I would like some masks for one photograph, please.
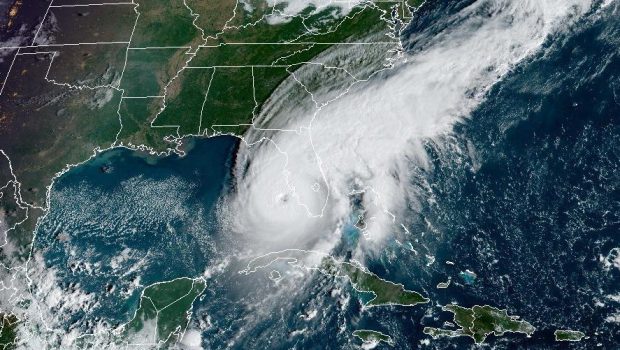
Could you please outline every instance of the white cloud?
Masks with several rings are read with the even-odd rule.
[[[317,13],[322,11],[327,8],[332,8],[336,10],[335,17],[339,17],[346,16],[351,10],[355,6],[362,2],[362,0],[341,1],[325,0],[267,0],[267,4],[271,7],[278,7],[278,9],[283,8],[267,18],[268,23],[275,24],[285,23],[289,21],[294,17],[311,7],[315,9],[312,13]]]
[[[577,18],[589,8],[590,0],[531,0],[527,1],[488,0],[477,2],[464,9],[450,20],[451,25],[440,33],[423,33],[427,38],[425,47],[397,63],[393,69],[355,86],[344,96],[317,110],[308,107],[307,101],[299,101],[286,83],[276,92],[264,109],[270,113],[259,116],[255,124],[265,128],[279,128],[291,131],[272,131],[250,130],[245,140],[252,141],[269,138],[241,150],[237,177],[242,177],[226,217],[233,230],[243,233],[265,250],[287,247],[329,249],[338,238],[337,225],[350,215],[348,194],[354,190],[365,190],[364,205],[369,214],[368,231],[370,239],[378,241],[390,232],[393,218],[403,210],[406,198],[416,198],[407,182],[410,163],[424,166],[427,157],[421,143],[426,140],[437,140],[451,132],[452,126],[469,115],[483,99],[486,92],[518,63],[538,51],[549,34],[572,18]]]
[[[613,323],[620,324],[620,313],[615,313],[611,314],[605,318],[605,321],[609,323]]]
[[[184,335],[180,342],[180,347],[185,350],[202,350],[202,336],[199,330],[190,329],[186,331]]]

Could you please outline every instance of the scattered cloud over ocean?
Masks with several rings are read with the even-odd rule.
[[[585,13],[592,6],[589,0],[484,0],[473,3],[448,19],[449,25],[438,33],[429,31],[415,34],[426,43],[400,59],[392,69],[384,71],[368,81],[355,84],[347,94],[317,109],[310,100],[332,92],[327,84],[300,101],[290,87],[295,84],[284,83],[274,94],[255,123],[257,127],[244,136],[249,145],[241,149],[237,166],[237,191],[229,200],[224,218],[227,225],[254,244],[250,246],[256,250],[272,250],[286,248],[331,249],[339,239],[338,226],[351,216],[350,193],[363,193],[363,206],[367,216],[367,239],[378,243],[396,229],[395,221],[407,208],[407,203],[416,200],[416,194],[409,184],[411,165],[424,167],[428,157],[422,144],[428,141],[440,143],[456,123],[465,120],[484,99],[486,92],[515,66],[537,52],[550,34],[565,27]]]

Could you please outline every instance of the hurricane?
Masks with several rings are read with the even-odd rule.
[[[345,94],[333,98],[329,84],[306,95],[303,101],[291,97],[291,87],[300,82],[299,73],[277,89],[254,121],[254,126],[244,137],[245,142],[238,154],[236,166],[236,190],[229,196],[223,216],[225,224],[250,242],[253,249],[265,251],[284,248],[330,250],[337,244],[341,227],[353,214],[352,195],[360,195],[365,225],[364,247],[371,249],[398,228],[399,218],[423,199],[410,184],[413,167],[425,169],[428,161],[425,145],[431,143],[440,148],[456,124],[466,121],[471,112],[482,102],[490,89],[519,64],[544,50],[544,43],[592,9],[593,3],[587,0],[541,1],[484,0],[465,6],[420,31],[404,30],[401,34],[402,52],[366,80],[356,81]]]

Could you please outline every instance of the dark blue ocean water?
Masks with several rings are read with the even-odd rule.
[[[608,253],[620,245],[620,25],[614,6],[601,16],[594,16],[578,23],[570,32],[555,37],[545,45],[544,52],[520,65],[490,92],[486,100],[467,121],[457,127],[450,147],[427,146],[434,162],[430,170],[416,169],[419,175],[412,184],[434,199],[424,205],[421,213],[410,220],[410,232],[440,232],[424,236],[423,242],[435,252],[437,262],[427,268],[425,259],[419,259],[398,248],[390,249],[379,259],[369,262],[372,269],[412,287],[425,290],[431,299],[442,304],[456,302],[462,305],[489,304],[509,311],[534,325],[538,330],[531,339],[521,336],[491,337],[487,342],[498,348],[542,349],[555,348],[570,349],[618,348],[620,324],[607,320],[620,310],[620,304],[610,298],[620,293],[620,269],[606,266]],[[405,315],[421,322],[386,322],[392,314],[384,314],[383,329],[389,333],[405,335],[399,346],[419,343],[422,325],[440,327],[451,315],[445,313],[438,319]],[[585,332],[590,338],[574,344],[553,342],[554,329],[575,329]],[[437,349],[471,347],[471,340],[446,339],[432,342]],[[467,268],[478,276],[473,283],[458,277]],[[446,290],[434,288],[437,282],[444,281],[452,277],[452,286]],[[444,264],[446,260],[453,261],[455,265]]]
[[[482,303],[504,309],[532,323],[538,330],[531,339],[520,335],[491,336],[486,342],[498,349],[596,348],[615,349],[620,341],[619,325],[605,320],[620,309],[620,304],[608,296],[620,294],[620,269],[604,266],[611,249],[620,247],[620,127],[620,25],[611,8],[600,16],[583,20],[568,33],[552,38],[541,53],[520,65],[488,93],[487,99],[464,124],[458,125],[448,146],[426,145],[432,161],[430,169],[413,169],[412,184],[434,201],[421,201],[421,208],[409,217],[406,224],[416,239],[404,236],[386,246],[385,251],[364,262],[374,273],[427,295],[433,302],[412,308],[388,307],[362,311],[356,293],[346,284],[318,274],[300,279],[288,278],[277,284],[262,275],[239,276],[244,261],[232,261],[230,269],[209,282],[203,298],[196,303],[190,327],[204,329],[205,348],[341,348],[360,343],[351,337],[351,329],[369,328],[392,335],[398,349],[420,348],[451,349],[475,348],[468,338],[434,340],[425,346],[422,330],[426,326],[439,327],[452,317],[437,306],[452,302],[468,307]],[[182,276],[196,276],[226,257],[215,215],[220,194],[228,189],[231,179],[230,170],[238,140],[230,137],[197,140],[185,157],[146,158],[129,150],[111,150],[60,177],[52,195],[52,209],[38,230],[35,250],[42,253],[68,291],[75,282],[84,290],[97,294],[102,305],[75,313],[74,320],[100,316],[113,322],[123,322],[136,305],[138,286]],[[425,27],[471,1],[459,1],[425,7],[410,31]],[[576,344],[554,343],[553,330],[577,329],[591,337]],[[343,246],[355,245],[359,237],[353,218],[346,228]],[[319,309],[319,316],[309,322],[300,316]],[[435,288],[450,277],[453,284],[447,289]],[[432,254],[436,259],[433,264],[424,253]]]
[[[189,141],[189,150],[186,156],[173,155],[161,158],[153,157],[126,149],[116,149],[105,152],[66,173],[56,182],[51,199],[51,210],[37,231],[35,251],[43,252],[47,266],[57,269],[57,274],[63,285],[70,288],[71,283],[78,283],[82,290],[100,296],[101,307],[93,309],[89,317],[101,316],[119,322],[126,319],[129,311],[136,306],[136,298],[142,288],[132,288],[132,284],[145,285],[184,276],[198,276],[204,272],[214,251],[213,236],[216,232],[214,209],[221,193],[229,184],[233,159],[238,143],[238,138],[222,136],[203,140]],[[118,302],[128,298],[129,303]],[[75,318],[85,316],[79,312]],[[132,266],[138,266],[134,272]]]

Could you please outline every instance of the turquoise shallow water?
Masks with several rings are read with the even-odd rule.
[[[620,293],[620,271],[612,265],[620,245],[620,152],[620,67],[617,63],[620,32],[616,3],[601,19],[579,23],[572,32],[563,34],[545,47],[545,52],[520,65],[491,91],[466,123],[457,125],[447,148],[428,144],[429,166],[414,173],[411,184],[424,200],[413,202],[403,215],[409,234],[393,232],[402,244],[390,242],[362,263],[381,277],[422,293],[433,302],[412,308],[393,307],[362,309],[359,300],[367,300],[348,284],[317,274],[300,275],[282,267],[280,282],[269,280],[270,269],[247,277],[238,273],[251,257],[233,254],[237,241],[215,221],[219,200],[231,182],[230,170],[238,140],[228,137],[199,140],[185,157],[145,158],[126,150],[109,151],[64,175],[54,188],[51,211],[38,230],[36,250],[42,254],[68,296],[76,282],[80,289],[97,296],[97,305],[72,312],[66,323],[83,323],[100,316],[115,323],[125,321],[137,304],[137,295],[144,285],[181,276],[197,276],[230,256],[230,266],[210,279],[202,299],[196,302],[189,327],[202,331],[205,349],[359,348],[359,340],[351,336],[354,329],[373,329],[390,335],[395,341],[394,349],[478,349],[469,338],[431,340],[423,332],[424,327],[441,327],[453,317],[439,307],[453,302],[466,307],[484,303],[505,310],[538,328],[531,339],[517,333],[487,339],[491,347],[498,349],[615,349],[620,341],[617,322],[612,322],[620,309],[615,297]],[[354,224],[359,211],[353,212],[335,256],[346,258],[348,249],[362,239]],[[556,329],[579,329],[590,336],[577,344],[556,343],[553,334]],[[444,16],[451,6],[449,1],[419,21],[420,27]],[[436,288],[438,282],[452,281],[448,288]]]

